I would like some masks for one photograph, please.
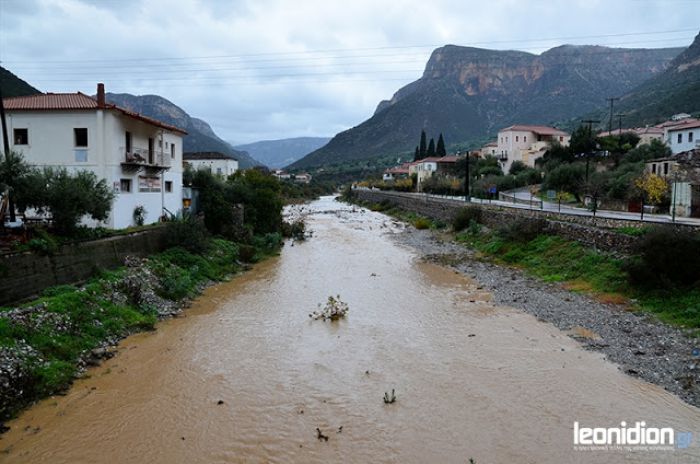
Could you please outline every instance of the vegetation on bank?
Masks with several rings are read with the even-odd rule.
[[[489,230],[479,222],[478,208],[466,208],[456,216],[453,226],[457,233],[456,240],[478,251],[484,256],[503,264],[515,266],[548,282],[561,282],[570,290],[590,292],[603,302],[628,304],[632,308],[639,308],[653,313],[666,322],[696,330],[700,328],[700,235],[667,228],[645,230],[638,243],[634,255],[627,258],[620,258],[545,232],[546,221],[525,221],[503,226],[495,230]]]
[[[257,170],[250,170],[224,180],[205,171],[197,171],[191,180],[199,189],[204,215],[200,217],[185,216],[158,226],[166,228],[167,250],[144,259],[127,258],[125,266],[116,270],[103,271],[85,284],[78,286],[66,285],[45,289],[40,298],[20,306],[0,308],[0,380],[4,385],[0,393],[0,421],[8,418],[22,407],[35,400],[65,389],[86,365],[94,364],[110,354],[108,348],[124,337],[135,332],[152,329],[157,320],[177,313],[187,300],[197,295],[208,283],[222,280],[242,269],[245,263],[251,263],[277,253],[282,244],[283,235],[304,238],[304,223],[285,224],[281,215],[285,188],[273,177]],[[30,250],[48,253],[55,251],[67,237],[52,235],[43,230],[28,246]]]

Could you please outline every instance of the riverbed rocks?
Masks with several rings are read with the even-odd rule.
[[[393,236],[397,241],[416,250],[427,260],[452,267],[459,272],[476,280],[479,284],[492,293],[494,304],[508,306],[530,313],[540,320],[551,323],[580,342],[585,348],[603,353],[607,359],[617,364],[622,371],[663,387],[692,405],[700,406],[700,338],[690,331],[664,324],[650,314],[632,310],[629,305],[602,303],[587,295],[570,291],[558,284],[547,283],[527,275],[522,271],[485,261],[461,245],[447,240],[428,230],[417,230],[409,228]]]

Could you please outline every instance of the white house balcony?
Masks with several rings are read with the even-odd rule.
[[[121,152],[125,154],[121,163],[123,170],[127,172],[134,172],[143,169],[151,173],[156,173],[170,169],[171,165],[171,154],[160,150],[150,150],[147,148],[137,148],[133,147],[128,152],[125,147],[121,147]]]

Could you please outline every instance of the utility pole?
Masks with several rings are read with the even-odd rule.
[[[10,150],[5,111],[4,106],[2,91],[2,84],[0,80],[0,122],[2,130],[3,144],[3,157],[5,158],[10,155]],[[15,211],[13,193],[8,190],[8,206],[10,217],[11,222],[16,222]]]
[[[592,125],[600,123],[600,121],[598,120],[593,120],[589,119],[587,120],[583,120],[582,123],[587,124],[588,124],[588,137],[592,139]],[[586,152],[584,155],[586,159],[586,174],[585,178],[587,184],[588,181],[589,175],[589,169],[590,153]]]
[[[625,116],[624,114],[620,113],[616,115],[618,118],[619,123],[618,128],[618,148],[621,153],[622,149],[622,142],[621,138],[622,132],[622,120]]]
[[[465,154],[465,202],[470,202],[470,177],[469,154],[468,150]],[[458,151],[457,156],[461,155]]]
[[[614,103],[615,101],[621,99],[618,97],[610,97],[606,99],[606,100],[610,102],[610,110],[609,131],[609,135],[612,135],[613,113],[614,113]]]

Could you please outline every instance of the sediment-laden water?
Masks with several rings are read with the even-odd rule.
[[[478,284],[444,268],[419,262],[414,251],[397,245],[390,237],[402,227],[385,216],[349,207],[326,198],[305,207],[314,238],[283,249],[281,256],[258,265],[253,271],[208,290],[183,317],[160,324],[156,332],[133,336],[123,342],[117,356],[91,371],[89,378],[78,381],[66,396],[47,399],[8,424],[13,428],[0,438],[0,462],[72,463],[387,462],[430,463],[439,462],[516,463],[700,462],[700,411],[661,389],[623,374],[600,354],[586,351],[564,333],[521,312],[489,303],[490,297]],[[642,420],[650,427],[672,427],[679,432],[695,432],[692,448],[669,451],[574,451],[573,430],[575,420],[585,427],[610,427]],[[333,323],[309,319],[308,315],[330,295],[338,295],[351,306],[347,318]],[[396,403],[384,405],[384,393],[395,388]],[[328,440],[318,440],[317,427]]]

